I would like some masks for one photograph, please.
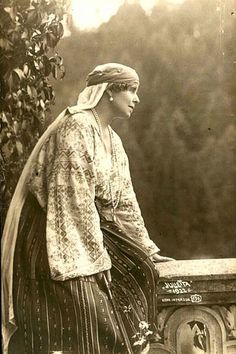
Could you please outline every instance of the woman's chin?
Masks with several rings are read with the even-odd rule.
[[[126,120],[126,119],[130,119],[132,114],[132,112],[131,112],[129,113],[128,113],[116,116],[115,119]]]

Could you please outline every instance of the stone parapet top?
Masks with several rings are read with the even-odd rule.
[[[236,258],[226,258],[222,259],[205,259],[183,260],[178,260],[160,263],[157,263],[156,267],[159,273],[160,278],[168,278],[191,277],[202,278],[206,279],[219,278],[223,279],[226,278],[236,278]]]

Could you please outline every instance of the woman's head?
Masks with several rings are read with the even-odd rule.
[[[114,63],[108,63],[97,66],[88,76],[86,82],[87,86],[79,96],[78,102],[77,104],[83,109],[88,109],[100,106],[107,102],[106,108],[106,112],[109,111],[112,116],[117,117],[125,118],[130,117],[136,103],[140,102],[137,95],[137,91],[139,86],[139,77],[135,70],[125,65]]]
[[[129,118],[136,104],[139,103],[139,99],[137,95],[137,91],[139,86],[139,79],[138,75],[135,70],[127,66],[121,64],[113,63],[109,63],[107,64],[99,65],[88,75],[87,80],[87,85],[88,87],[104,83],[108,83],[105,92],[107,94],[106,97],[109,101],[109,109],[114,116],[122,118]]]
[[[110,107],[114,115],[114,116],[122,118],[129,118],[131,115],[137,103],[140,103],[139,98],[137,94],[139,84],[135,83],[110,83],[112,84],[108,84],[106,91],[110,105]]]
[[[139,79],[138,75],[135,70],[130,67],[121,64],[115,63],[108,63],[106,64],[98,65],[92,72],[88,74],[86,82],[87,82],[87,86],[95,85],[103,83],[114,84],[129,84],[133,85],[134,84],[139,85]]]

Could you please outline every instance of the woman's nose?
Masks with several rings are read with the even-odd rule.
[[[136,94],[134,98],[134,102],[136,103],[140,103],[140,100],[137,94]]]

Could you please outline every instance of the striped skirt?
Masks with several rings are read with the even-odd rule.
[[[29,194],[24,206],[21,217],[14,260],[13,295],[14,308],[18,329],[11,339],[9,354],[16,354],[63,354],[127,354],[140,353],[147,343],[147,331],[155,331],[155,287],[157,280],[157,273],[152,263],[147,256],[130,238],[126,236],[114,225],[106,223],[102,227],[104,238],[104,242],[109,252],[112,262],[112,282],[108,284],[103,274],[76,278],[64,281],[55,281],[50,278],[47,256],[45,232],[46,228],[46,219],[44,213],[33,196]],[[150,324],[149,328],[146,324]]]

